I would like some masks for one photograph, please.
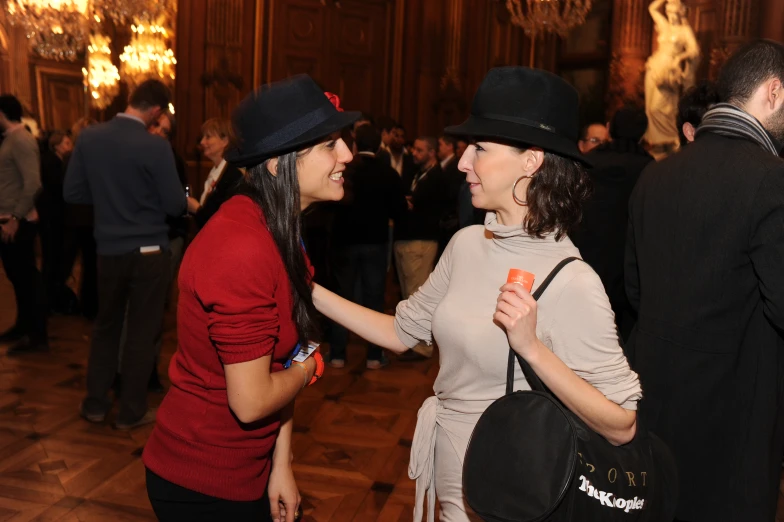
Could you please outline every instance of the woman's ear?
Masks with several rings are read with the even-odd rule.
[[[523,166],[524,170],[527,174],[532,175],[541,167],[544,157],[544,151],[539,148],[530,148],[532,149],[525,150],[522,155]]]
[[[277,177],[277,170],[279,157],[275,157],[270,159],[269,159],[267,163],[267,169],[272,176]]]

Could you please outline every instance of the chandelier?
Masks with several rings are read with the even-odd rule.
[[[592,0],[506,0],[506,4],[511,16],[512,23],[522,28],[525,33],[531,38],[530,65],[534,66],[535,48],[535,42],[538,35],[549,33],[554,33],[562,38],[566,37],[571,29],[584,23],[587,14],[591,7]]]
[[[39,55],[48,59],[74,61],[83,49],[88,38],[89,22],[87,15],[90,0],[8,0],[6,7],[10,24],[23,27],[32,50]]]
[[[118,25],[125,25],[130,22],[134,21],[138,21],[150,23],[163,18],[173,13],[176,9],[175,0],[93,0],[93,4],[95,11],[103,17],[111,20]]]
[[[86,88],[89,92],[91,105],[100,110],[105,109],[119,93],[119,82],[120,78],[117,67],[112,63],[110,46],[111,40],[106,36],[98,34],[90,36],[90,44],[87,49],[87,67],[82,69]]]
[[[155,78],[170,86],[175,77],[176,60],[168,42],[169,36],[167,29],[158,23],[148,24],[137,20],[131,27],[132,31],[131,42],[125,47],[124,52],[120,55],[122,76],[128,82],[130,87],[134,87],[146,79]]]
[[[511,19],[514,24],[520,26],[528,36],[546,33],[554,33],[562,37],[566,37],[571,29],[584,23],[587,14],[590,9],[592,0],[507,0],[507,7],[511,15]]]

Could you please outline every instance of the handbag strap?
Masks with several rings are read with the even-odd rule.
[[[546,386],[542,382],[528,363],[510,347],[507,370],[506,395],[513,393],[514,377],[514,362],[516,358],[532,390],[550,393]],[[572,262],[581,259],[576,257],[571,257],[563,260],[557,265],[553,269],[532,295],[533,298],[538,301],[553,280],[563,268]]]

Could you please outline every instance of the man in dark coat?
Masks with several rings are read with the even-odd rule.
[[[694,141],[680,152],[645,169],[631,198],[625,275],[628,297],[640,316],[629,343],[636,354],[631,366],[639,373],[645,396],[639,410],[640,423],[668,443],[678,464],[680,491],[676,519],[691,522],[771,522],[775,519],[784,439],[784,341],[784,270],[784,162],[778,155],[784,135],[784,45],[769,41],[755,41],[739,49],[724,66],[718,83],[721,102],[706,113]]]
[[[628,218],[628,204],[631,193],[642,171],[653,159],[639,143],[646,130],[648,122],[644,108],[625,107],[617,111],[610,124],[610,133],[612,140],[592,150],[587,157],[594,166],[589,173],[593,186],[593,193],[583,207],[583,218],[578,229],[569,236],[580,251],[583,258],[600,276],[614,313],[620,338],[625,342],[628,338],[635,321],[636,314],[629,304],[625,291],[623,269]]]

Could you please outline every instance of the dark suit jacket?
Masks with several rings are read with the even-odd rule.
[[[389,240],[389,219],[398,221],[407,210],[404,187],[399,175],[386,162],[375,157],[358,154],[344,173],[346,196],[336,207],[333,229],[333,240],[335,245],[340,246],[378,244],[386,244]]]
[[[420,179],[411,194],[413,209],[407,212],[395,229],[395,240],[429,240],[438,241],[441,237],[441,220],[450,211],[449,184],[447,179],[439,164],[436,164],[425,177]]]
[[[408,152],[403,155],[403,171],[400,175],[407,194],[410,194],[410,187],[416,173],[418,173],[418,168],[415,164],[412,157]],[[389,152],[382,149],[377,154],[378,160],[391,166],[391,158]]]
[[[640,315],[629,344],[634,354],[633,367],[640,375],[644,397],[639,409],[641,423],[659,436],[672,448],[679,470],[680,496],[676,519],[693,521],[768,522],[775,520],[784,436],[784,346],[781,335],[784,322],[784,161],[751,142],[706,133],[678,153],[645,169],[631,197],[625,276],[629,299]]]
[[[194,216],[197,226],[200,230],[213,215],[217,212],[221,205],[229,199],[235,194],[238,184],[243,176],[242,172],[235,167],[227,164],[214,189],[208,195],[204,203]]]
[[[623,269],[628,221],[628,206],[631,193],[642,171],[653,159],[643,148],[628,140],[615,140],[592,151],[588,156],[594,166],[589,173],[593,187],[592,196],[583,204],[583,217],[579,227],[569,236],[579,249],[583,258],[600,276],[616,317],[616,323],[623,341],[627,340],[635,321],[635,314],[626,297]]]

